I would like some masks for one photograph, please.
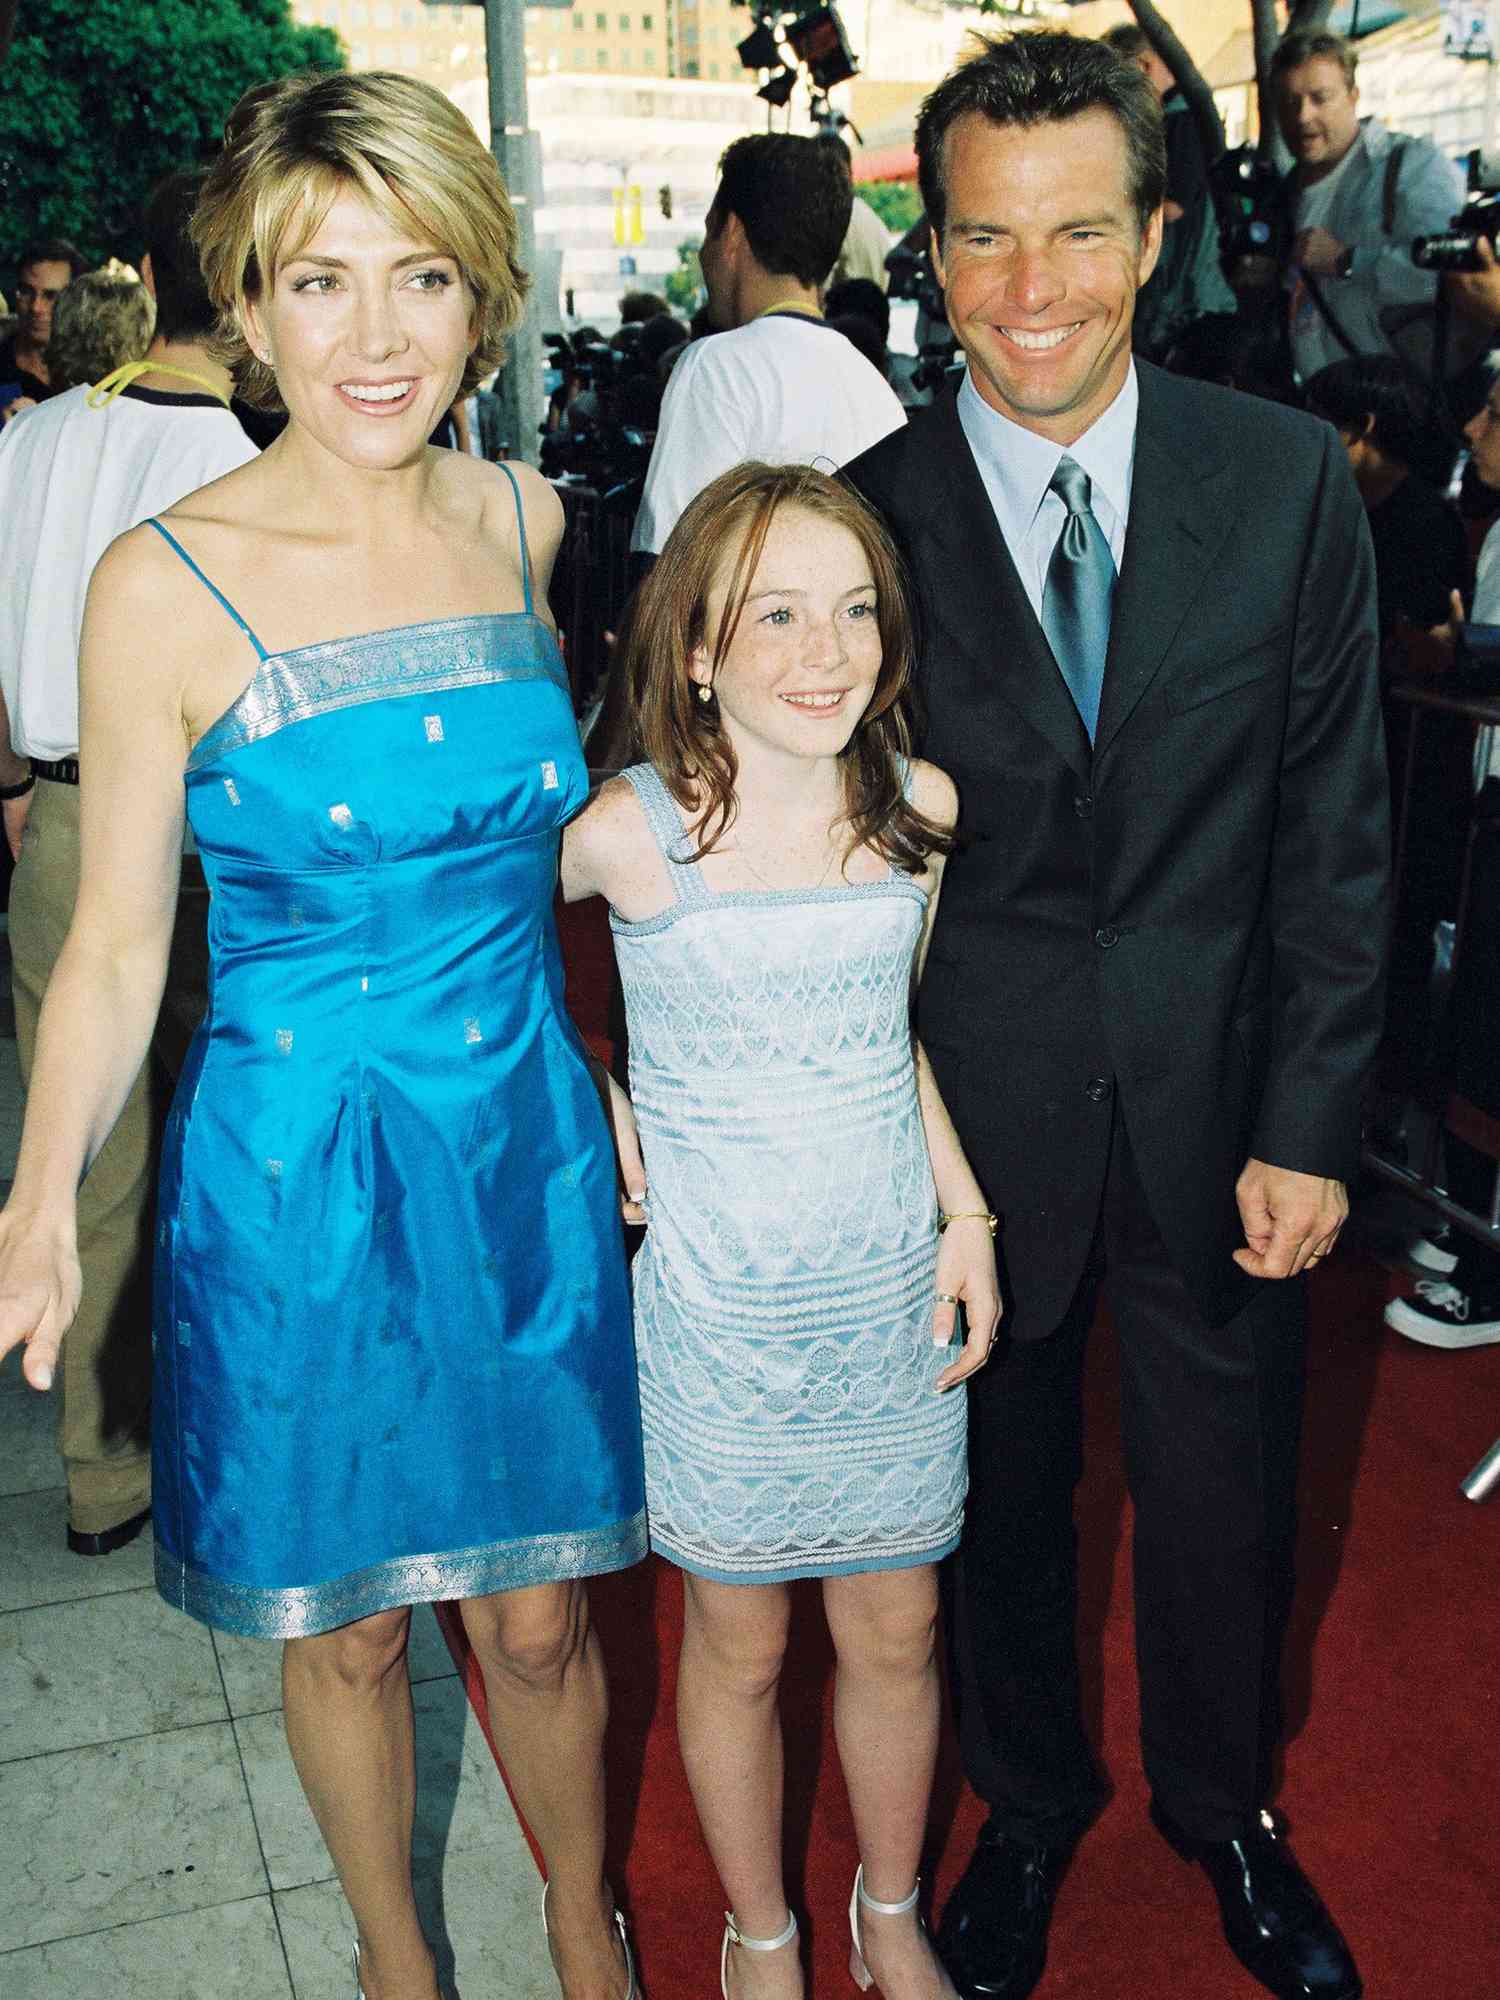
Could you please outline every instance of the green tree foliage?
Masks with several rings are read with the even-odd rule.
[[[164,173],[208,159],[220,141],[225,117],[243,91],[255,83],[302,68],[343,68],[343,49],[333,30],[294,24],[288,0],[20,0],[17,30],[0,93],[0,272],[13,279],[15,259],[25,241],[39,235],[70,238],[93,264],[114,253],[132,260],[139,256],[139,217],[145,196]]]
[[[703,284],[698,254],[702,239],[693,237],[678,244],[678,267],[666,274],[662,282],[662,291],[675,311],[688,317],[696,311],[703,298]]]
[[[889,230],[898,235],[904,235],[918,219],[922,212],[921,196],[915,182],[893,181],[874,181],[856,183],[856,194],[865,200]]]

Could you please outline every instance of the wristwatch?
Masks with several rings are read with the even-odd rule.
[[[1338,279],[1346,279],[1352,276],[1355,254],[1354,246],[1350,245],[1342,249],[1335,261],[1334,272]]]

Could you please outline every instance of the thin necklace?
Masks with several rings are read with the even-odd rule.
[[[770,882],[752,862],[742,845],[737,844],[733,851],[764,888],[774,893],[813,893],[822,888],[826,882],[838,853],[836,848],[831,850],[822,872],[816,882],[808,889],[800,885],[777,884]]]

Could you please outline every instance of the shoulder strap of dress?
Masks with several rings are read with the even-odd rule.
[[[522,499],[519,483],[508,464],[499,460],[500,469],[504,472],[512,487],[515,500],[517,518],[520,556],[524,594],[524,608],[529,615],[533,609],[532,578]]]
[[[256,634],[224,595],[205,574],[173,534],[155,517],[148,517],[147,524],[156,530],[246,635],[260,660],[265,661],[269,656]]]
[[[696,843],[685,822],[682,811],[653,765],[641,762],[626,769],[623,774],[636,793],[648,823],[667,864],[677,903],[694,908],[711,900],[697,862],[692,858]]]

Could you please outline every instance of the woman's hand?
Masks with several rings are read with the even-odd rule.
[[[935,1278],[936,1300],[933,1318],[933,1341],[935,1346],[948,1346],[953,1338],[959,1302],[964,1308],[968,1332],[959,1358],[939,1374],[935,1386],[939,1393],[952,1388],[980,1369],[989,1358],[1001,1310],[994,1246],[986,1216],[961,1217],[951,1220],[941,1236]]]
[[[62,1339],[77,1313],[83,1289],[75,1242],[8,1211],[0,1214],[0,1357],[18,1345],[25,1345],[22,1373],[32,1387],[42,1392],[51,1388]]]
[[[629,1096],[612,1075],[603,1072],[606,1096],[606,1108],[613,1135],[622,1190],[621,1209],[623,1219],[628,1223],[643,1227],[647,1220],[645,1208],[646,1177],[635,1116]]]

